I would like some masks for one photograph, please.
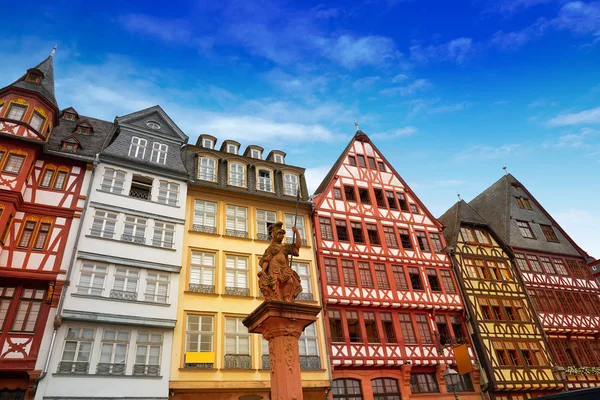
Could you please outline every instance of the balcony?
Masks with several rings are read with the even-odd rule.
[[[226,295],[237,296],[249,296],[250,294],[249,288],[226,287],[225,287],[225,293]]]
[[[301,370],[317,370],[321,369],[320,356],[316,355],[300,355],[300,364]],[[268,354],[266,355],[262,355],[261,365],[261,369],[265,369],[266,370],[270,369],[270,358]]]
[[[229,236],[243,238],[248,238],[248,232],[239,230],[226,229],[226,236]]]
[[[145,244],[145,238],[144,236],[140,236],[128,234],[122,234],[121,239],[123,241],[130,242],[138,244]]]
[[[271,241],[272,240],[272,236],[268,234],[258,233],[257,236],[257,240],[267,241]]]
[[[252,369],[251,360],[251,356],[249,355],[225,354],[225,361],[224,368],[229,369]]]
[[[194,224],[192,225],[192,229],[194,232],[207,233],[212,234],[216,234],[217,230],[215,226],[208,226],[204,225]]]
[[[62,374],[87,374],[89,367],[89,362],[60,361],[57,373]]]
[[[101,375],[124,375],[126,366],[124,363],[120,363],[116,364],[112,363],[98,363],[96,369],[96,374]]]
[[[198,293],[213,294],[215,293],[215,286],[213,285],[206,285],[202,284],[190,283],[189,286],[189,291],[192,292]]]
[[[116,299],[133,301],[137,300],[137,292],[118,290],[112,289],[110,293],[109,297],[112,298]]]
[[[138,375],[155,376],[159,376],[160,372],[160,365],[134,364],[133,369],[133,375]]]
[[[151,199],[151,196],[150,191],[146,190],[139,190],[132,188],[129,193],[129,197],[136,198],[136,199],[149,200]]]
[[[297,296],[296,300],[305,301],[312,301],[314,300],[313,295],[312,293],[308,293],[302,292]]]
[[[212,363],[185,363],[185,368],[205,369],[210,369],[214,368],[214,364]]]

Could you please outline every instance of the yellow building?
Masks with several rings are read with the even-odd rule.
[[[301,277],[303,289],[297,300],[320,305],[319,286],[310,225],[311,204],[309,204],[303,168],[285,165],[285,152],[273,151],[263,160],[261,146],[250,146],[240,155],[240,143],[226,140],[219,151],[215,149],[216,138],[202,134],[196,146],[189,146],[187,152],[188,171],[193,171],[188,189],[186,204],[187,215],[185,227],[183,265],[179,285],[177,324],[174,334],[170,387],[174,399],[256,400],[269,398],[270,382],[267,345],[260,335],[249,334],[241,321],[263,301],[257,283],[258,261],[269,244],[268,226],[282,220],[290,242],[295,215],[297,189],[300,185],[301,200],[296,224],[303,240],[299,256],[293,260],[293,267]],[[316,323],[306,328],[299,342],[305,400],[324,399],[330,383],[330,377],[322,315]]]

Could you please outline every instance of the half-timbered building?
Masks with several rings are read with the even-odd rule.
[[[447,366],[455,364],[452,345],[458,342],[469,342],[464,323],[463,305],[449,259],[444,250],[445,243],[439,223],[366,135],[359,129],[315,192],[313,222],[321,280],[333,377],[332,390],[335,399],[406,398],[417,393],[437,393],[440,398],[451,398],[442,376]],[[463,399],[480,398],[478,375],[463,374],[461,383],[453,389],[460,391]]]
[[[469,204],[513,251],[516,264],[522,275],[531,301],[546,334],[555,363],[567,369],[569,389],[597,386],[600,382],[596,367],[600,366],[600,343],[597,338],[600,333],[600,290],[587,265],[587,255],[552,217],[523,185],[512,174],[507,174],[472,200]]]
[[[552,361],[542,329],[527,296],[520,272],[516,267],[510,250],[487,224],[464,200],[460,200],[440,217],[439,221],[444,224],[443,234],[447,242],[447,250],[453,263],[469,317],[468,327],[482,367],[481,372],[482,390],[489,393],[494,400],[521,400],[562,390],[563,383],[555,379],[552,370]]]

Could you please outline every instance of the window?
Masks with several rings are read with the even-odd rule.
[[[326,275],[326,282],[329,284],[340,284],[339,275],[337,261],[336,259],[328,258],[324,258],[325,269]]]
[[[225,288],[226,294],[234,295],[249,296],[248,281],[248,257],[226,255],[225,282]]]
[[[211,293],[215,293],[215,285],[214,281],[215,273],[215,253],[192,251],[191,255],[190,270],[190,277],[189,290],[193,292]]]
[[[344,284],[347,286],[357,286],[357,283],[356,276],[354,268],[354,264],[352,260],[343,260],[341,261],[342,265],[342,269],[344,280]]]
[[[353,156],[348,156],[348,160],[350,165],[354,166],[358,165],[356,163],[356,158]]]
[[[213,149],[214,145],[214,144],[213,140],[209,139],[203,139],[202,143],[204,148]]]
[[[25,248],[29,247],[30,244],[37,225],[37,221],[26,221],[25,223],[20,237],[18,246],[21,247]]]
[[[502,279],[507,281],[512,279],[511,274],[505,262],[496,262],[497,267],[499,268]]]
[[[458,383],[454,385],[448,385],[446,382],[447,392],[463,392],[474,391],[472,381],[469,373],[462,375],[458,375],[459,379]],[[520,400],[516,397],[513,397],[513,400]],[[496,399],[500,400],[500,398],[496,395]],[[525,400],[522,397],[521,400]]]
[[[378,330],[377,323],[374,312],[369,312],[363,311],[363,318],[365,326],[365,330],[367,337],[367,343],[380,343],[379,333]]]
[[[524,255],[522,254],[515,254],[515,260],[517,265],[521,271],[526,271],[526,272],[530,270]]]
[[[234,154],[238,155],[238,147],[236,145],[232,144],[227,144],[227,153]]]
[[[320,361],[318,358],[319,353],[318,350],[318,339],[316,327],[316,323],[312,323],[305,328],[303,332],[298,341],[299,343],[299,354],[301,357],[306,356],[316,356],[317,365],[314,366],[317,368],[307,368],[310,369],[320,369]],[[305,367],[301,365],[301,369]]]
[[[304,225],[304,219],[301,215],[296,219],[294,215],[290,214],[284,214],[284,221],[286,228],[286,243],[292,243],[293,238],[294,234],[291,228],[296,224],[301,241],[302,246],[307,244],[306,239],[306,231]]]
[[[438,278],[437,273],[435,269],[426,269],[426,272],[429,284],[432,291],[436,291],[438,292],[442,291],[442,290],[439,279]]]
[[[76,119],[76,115],[72,113],[64,112],[62,118],[67,120],[74,121]]]
[[[298,275],[300,279],[302,288],[302,292],[298,296],[298,300],[304,300],[313,301],[312,289],[309,264],[302,262],[292,262],[292,268]]]
[[[101,185],[101,190],[106,191],[117,194],[123,194],[125,180],[127,175],[126,172],[110,168],[105,168],[103,178]]]
[[[251,149],[251,158],[260,159],[261,159],[261,152],[259,150],[255,149]]]
[[[435,315],[435,320],[437,331],[439,335],[439,340],[441,345],[444,346],[450,342],[451,342],[451,336],[446,319],[444,315],[439,315]]]
[[[129,154],[127,155],[137,158],[144,159],[147,144],[147,140],[143,138],[135,137],[136,136],[132,137],[132,138],[129,150]]]
[[[333,400],[361,400],[363,399],[361,387],[359,380],[351,379],[336,379],[332,383]]]
[[[527,255],[527,259],[532,270],[535,272],[541,273],[542,271],[542,269],[537,257],[538,256],[532,255]]]
[[[343,200],[342,195],[341,189],[339,188],[334,188],[334,198],[337,200]]]
[[[3,171],[9,173],[18,174],[21,170],[21,169],[26,157],[24,155],[13,153],[9,153],[7,158],[4,164]]]
[[[522,198],[520,197],[515,197],[516,201],[519,208],[524,209],[532,210],[532,207],[529,199]]]
[[[110,293],[110,297],[115,298],[119,298],[129,300],[137,300],[137,291],[140,274],[139,270],[133,268],[121,267],[116,267],[114,279],[113,288]]]
[[[376,281],[379,289],[388,289],[390,288],[389,281],[387,276],[386,269],[384,264],[376,263],[374,265]]]
[[[212,158],[208,157],[200,157],[199,172],[199,179],[212,182],[216,182],[216,160]]]
[[[366,167],[365,159],[363,155],[359,155],[357,156],[358,164],[361,167]]]
[[[7,114],[5,118],[15,120],[17,121],[21,121],[27,109],[27,107],[15,104],[11,104]]]
[[[568,276],[569,274],[564,264],[562,259],[554,258],[553,260],[554,266],[558,274]]]
[[[229,184],[233,186],[241,187],[245,187],[245,168],[242,164],[238,163],[229,163]]]
[[[532,207],[529,199],[525,199],[524,197],[523,202],[525,206],[528,210],[532,210]]]
[[[419,314],[415,316],[417,327],[422,344],[434,344],[430,329],[430,324],[427,315]]]
[[[31,118],[29,125],[35,130],[41,133],[41,130],[46,120],[46,119],[37,112],[34,112]]]
[[[414,328],[410,314],[403,314],[399,313],[398,315],[401,329],[405,345],[406,344],[417,344],[416,336],[415,333]]]
[[[175,224],[162,222],[154,220],[154,228],[152,241],[152,245],[165,248],[172,248],[174,244]]]
[[[162,180],[159,182],[158,199],[157,198],[158,203],[172,205],[170,206],[175,206],[178,204],[178,200],[179,184],[172,182]]]
[[[299,187],[298,184],[298,176],[294,174],[286,173],[284,175],[284,194],[290,196],[296,196],[298,192]]]
[[[59,364],[58,373],[64,373],[87,374],[89,366],[91,352],[95,334],[95,330],[90,328],[69,328],[65,339],[65,343],[61,360]]]
[[[90,235],[95,236],[106,238],[113,238],[115,231],[117,220],[118,214],[112,212],[101,210],[96,210],[93,219]]]
[[[133,375],[141,375],[158,376],[160,372],[160,363],[163,337],[161,333],[138,332],[136,347],[136,352],[135,363],[133,367]]]
[[[322,240],[333,240],[333,232],[332,228],[331,219],[328,217],[319,217],[319,222],[321,237]]]
[[[342,325],[341,314],[339,310],[331,309],[327,310],[327,314],[329,322],[330,332],[332,342],[336,343],[345,342]]]
[[[398,205],[397,205],[394,192],[388,191],[386,191],[386,196],[389,209],[396,210],[398,209]]]
[[[382,226],[385,240],[388,248],[398,248],[398,244],[394,228],[390,226]]]
[[[40,187],[50,187],[54,176],[55,170],[56,169],[52,168],[46,167],[42,175],[42,178],[39,184]]]
[[[517,225],[519,229],[522,236],[526,238],[536,239],[534,238],[536,238],[528,222],[524,221],[517,221]]]
[[[250,335],[247,329],[243,324],[241,318],[225,317],[225,368],[238,368],[247,369],[251,368],[250,343]]]
[[[401,242],[403,249],[410,250],[414,249],[413,248],[412,241],[411,242],[409,231],[406,229],[399,229],[399,231]]]
[[[400,207],[401,210],[404,211],[409,211],[408,204],[408,203],[404,194],[402,193],[397,193],[397,197]]]
[[[355,243],[364,243],[364,239],[363,232],[362,224],[359,222],[351,222],[351,228],[353,236],[353,239]]]
[[[550,260],[550,258],[541,256],[540,259],[541,262],[543,267],[544,267],[545,272],[551,274],[556,274],[556,272]]]
[[[81,268],[80,278],[77,287],[77,294],[84,294],[100,296],[103,294],[104,284],[107,275],[108,267],[105,265],[84,263]]]
[[[78,125],[76,129],[77,134],[78,133],[85,134],[89,134],[91,130],[91,128],[90,126]],[[143,155],[139,157],[143,159]],[[144,153],[145,151],[145,144],[144,146]],[[144,140],[146,139],[142,139],[140,140]]]
[[[146,278],[146,285],[145,296],[144,300],[147,301],[161,303],[166,303],[168,298],[169,284],[170,277],[168,273],[148,272]]]
[[[37,235],[34,242],[33,249],[40,250],[44,249],[49,233],[51,227],[51,223],[47,222],[41,222],[37,232]]]
[[[408,267],[409,279],[410,277],[411,285],[413,290],[423,290],[423,286],[421,280],[419,271],[417,267]]]
[[[483,317],[483,319],[488,320],[492,320],[494,319],[489,306],[487,305],[481,305],[481,309]]]
[[[59,168],[53,185],[53,189],[59,190],[63,189],[67,179],[68,173],[67,171],[62,170]]]
[[[443,247],[441,239],[439,234],[437,233],[433,233],[429,232],[429,236],[433,247],[434,252],[439,253],[443,252]]]
[[[269,232],[270,226],[276,223],[276,212],[263,210],[256,210],[257,228],[257,239],[262,240],[271,240],[271,236]]]
[[[374,287],[372,275],[370,266],[368,262],[358,262],[358,266],[362,287],[367,287],[371,288]]]
[[[559,242],[559,240],[551,225],[548,225],[540,224],[541,229],[548,242]]]
[[[370,193],[369,195],[369,190],[365,188],[358,188],[359,198],[360,198],[360,202],[364,204],[371,204]]]
[[[37,84],[41,82],[42,76],[40,73],[31,71],[33,72],[28,72],[25,79],[28,82],[35,83]]]
[[[161,129],[161,125],[158,123],[154,121],[150,121],[146,123],[146,125],[147,127],[153,130],[159,130]]]
[[[483,245],[491,245],[491,243],[487,233],[479,229],[475,229],[475,232],[478,242]]]
[[[153,182],[152,178],[134,174],[132,177],[132,181],[129,196],[135,198],[143,200],[151,200],[151,195]]]
[[[349,201],[356,202],[356,198],[355,194],[354,187],[350,186],[344,186],[344,192],[346,201]]]
[[[380,317],[382,322],[384,342],[388,344],[397,344],[397,339],[391,313],[380,313]]]
[[[415,214],[419,214],[419,211],[416,205],[411,203],[410,205],[411,211],[411,212]]]
[[[494,318],[494,319],[499,320],[505,320],[500,306],[498,305],[492,305],[491,307]]]
[[[248,236],[247,221],[247,208],[238,206],[228,205],[226,207],[226,234],[230,236],[246,237]]]
[[[357,311],[347,310],[346,313],[346,324],[348,329],[349,337],[350,342],[361,342],[363,341],[360,328],[360,323]]]
[[[126,359],[127,349],[129,341],[130,331],[108,329],[104,329],[103,335],[101,341],[101,347],[100,358],[96,368],[96,373],[100,375],[124,375],[125,373]]]
[[[66,151],[75,152],[78,146],[78,144],[66,142],[66,141],[62,143],[62,147],[61,149]]]
[[[456,293],[456,289],[453,281],[451,275],[450,271],[446,270],[439,270],[440,274],[443,285],[445,287],[446,293],[450,294],[454,294]]]
[[[380,240],[378,234],[377,225],[373,224],[366,224],[367,234],[371,245],[381,245]]]
[[[348,233],[346,221],[336,219],[335,221],[337,238],[340,241],[348,241]]]
[[[392,270],[396,287],[399,290],[408,290],[408,286],[406,278],[404,271],[404,267],[395,265],[393,267],[392,265]]]
[[[34,332],[40,310],[44,297],[44,290],[28,289],[23,289],[20,297],[16,314],[11,330],[14,332]]]
[[[4,323],[15,294],[15,287],[0,287],[0,332],[3,331]]]
[[[375,188],[374,189],[374,193],[376,201],[378,207],[382,208],[386,208],[385,197],[383,190]]]
[[[201,352],[208,353],[213,352],[214,322],[214,316],[198,315],[191,315],[187,314],[186,335],[186,339],[185,352]],[[212,368],[213,364],[203,365],[190,364],[186,363],[185,367],[207,367]]]
[[[376,165],[375,159],[372,157],[367,157],[368,162],[369,166],[369,168],[374,169],[372,170],[377,170]]]
[[[455,315],[454,315],[449,316],[449,317],[455,338],[459,339],[464,339],[465,335],[462,322],[460,317]]]
[[[217,203],[203,200],[194,200],[193,230],[202,232],[211,233],[216,233],[216,225]]]
[[[463,241],[465,242],[472,243],[477,243],[477,241],[474,234],[472,228],[462,227],[460,229]]]
[[[123,233],[120,240],[141,244],[145,244],[145,234],[147,219],[139,217],[127,215],[125,217]]]
[[[272,191],[272,178],[271,171],[269,170],[262,169],[258,169],[258,184],[257,189],[263,191]]]
[[[522,199],[523,198],[517,197],[516,198],[515,197],[516,201],[516,202],[519,208],[524,209],[524,205]]]
[[[411,373],[410,377],[411,393],[439,393],[439,388],[436,379],[436,375],[432,373]]]
[[[421,251],[428,252],[430,252],[430,249],[426,234],[424,231],[416,231],[417,242]]]
[[[380,173],[381,172],[386,172],[386,168],[384,163],[380,161],[378,161],[378,165]]]
[[[161,164],[165,164],[166,162],[168,151],[168,145],[157,142],[154,142],[150,160],[157,163]]]

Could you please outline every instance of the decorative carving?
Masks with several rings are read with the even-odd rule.
[[[18,99],[14,101],[16,103],[22,105],[28,106],[30,104],[27,101],[21,98],[18,98]]]
[[[288,255],[298,256],[301,245],[301,240],[296,227],[292,228],[296,235],[296,244],[282,244],[286,232],[282,227],[283,223],[280,221],[270,226],[269,231],[272,237],[271,243],[264,253],[258,264],[263,268],[258,274],[260,290],[266,300],[276,301],[293,302],[298,295],[302,292],[302,288],[299,276],[291,267],[288,259]]]
[[[47,117],[46,111],[42,108],[38,107],[34,107],[34,110],[44,117],[44,118],[48,118]]]

